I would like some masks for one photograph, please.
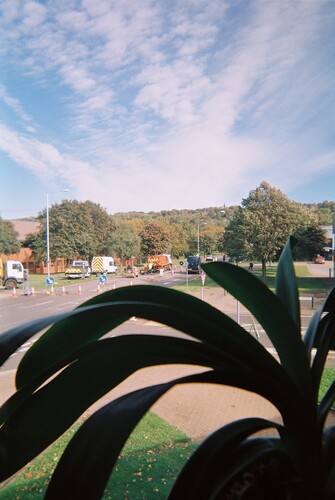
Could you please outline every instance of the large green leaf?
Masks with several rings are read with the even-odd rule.
[[[323,473],[324,481],[324,488],[325,492],[324,499],[331,500],[335,498],[335,427],[333,426],[325,430],[323,437],[323,460],[321,465]]]
[[[0,443],[4,451],[3,460],[0,465],[0,480],[8,477],[57,438],[92,404],[135,371],[146,366],[168,363],[184,363],[221,368],[206,375],[208,382],[227,384],[256,392],[272,401],[282,413],[285,421],[294,428],[302,425],[292,408],[299,395],[292,384],[283,386],[275,379],[267,379],[254,370],[237,363],[233,365],[230,356],[223,359],[220,352],[208,345],[176,338],[134,335],[108,338],[82,348],[78,353],[78,359],[33,393],[17,407],[12,408],[7,404],[7,417],[0,431]]]
[[[192,380],[201,381],[202,375],[194,376],[142,389],[124,396],[103,407],[84,423],[67,447],[54,473],[45,496],[45,500],[84,498],[97,499],[101,498],[112,470],[128,437],[142,417],[159,398],[178,382]]]
[[[307,401],[312,402],[313,394],[308,359],[304,345],[301,338],[299,329],[282,301],[265,286],[260,280],[244,269],[228,263],[215,262],[203,265],[206,273],[214,280],[240,301],[255,317],[264,328],[277,351],[283,366],[304,395]]]
[[[216,475],[211,482],[208,483],[207,488],[203,495],[196,497],[200,500],[222,498],[225,494],[229,497],[241,483],[245,486],[253,482],[253,487],[243,493],[246,498],[259,499],[259,498],[270,499],[275,498],[279,499],[286,498],[284,489],[287,485],[291,489],[289,485],[295,477],[295,473],[293,465],[289,455],[283,448],[280,441],[277,439],[264,438],[255,438],[246,440],[236,447],[230,455],[221,461],[221,472]],[[248,484],[244,479],[249,478]]]
[[[294,270],[292,254],[292,249],[298,241],[294,238],[290,237],[283,250],[277,266],[276,279],[276,293],[290,313],[297,326],[300,332],[300,306],[297,282]]]
[[[329,413],[330,412],[335,400],[335,381],[333,381],[333,382],[328,389],[321,402],[318,414],[318,423],[321,430],[323,429],[327,418]]]
[[[68,315],[68,313],[63,313],[61,314],[53,315],[26,323],[17,327],[11,329],[5,332],[0,335],[0,366],[24,343],[40,331],[50,325],[54,322],[60,320]]]
[[[323,307],[322,307],[315,311],[308,325],[304,338],[304,342],[306,346],[307,355],[310,359],[313,347],[317,346],[320,340],[324,326],[321,323],[321,319],[323,312]]]
[[[64,454],[56,470],[48,490],[47,499],[58,498],[82,498],[85,493],[88,498],[100,498],[111,471],[126,440],[137,423],[148,409],[165,393],[176,384],[195,382],[221,383],[221,376],[212,372],[205,373],[181,378],[168,383],[146,388],[124,396],[107,405],[87,421],[81,428],[71,442]],[[255,420],[253,427],[253,432],[268,427],[277,425],[270,422],[257,425]]]
[[[160,287],[146,286],[136,286],[112,291],[102,295],[99,303],[77,309],[65,319],[59,322],[46,332],[31,348],[26,354],[19,365],[16,378],[16,384],[19,388],[44,372],[50,373],[50,367],[54,366],[58,371],[63,360],[67,362],[68,357],[81,346],[86,345],[104,335],[127,317],[136,316],[161,322],[218,348],[236,359],[254,366],[266,375],[276,372],[278,376],[283,376],[283,372],[272,356],[250,335],[230,318],[202,301],[177,292]]]
[[[222,476],[222,463],[229,461],[232,453],[237,446],[246,439],[257,432],[270,428],[274,428],[281,432],[285,432],[284,428],[278,424],[264,419],[256,418],[250,418],[233,422],[216,431],[207,438],[197,449],[188,461],[179,475],[172,489],[169,497],[170,499],[189,498],[208,498],[212,484],[217,482],[217,478]]]
[[[314,384],[315,388],[315,395],[316,401],[318,396],[320,383],[329,352],[329,351],[335,343],[335,314],[328,313],[320,322],[318,332],[319,339],[318,343],[318,347],[315,354],[311,370]]]

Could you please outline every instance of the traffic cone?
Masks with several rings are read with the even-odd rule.
[[[50,290],[50,295],[53,295],[54,293],[54,288],[52,284]]]
[[[132,279],[130,282],[130,286],[134,285],[133,284]]]
[[[101,288],[99,283],[97,286],[96,293],[101,293]]]
[[[62,295],[66,295],[65,286],[63,286],[62,289]]]
[[[82,292],[81,285],[79,285],[78,288],[78,294],[81,294]]]
[[[12,290],[12,296],[13,298],[17,298],[16,289],[15,285]]]
[[[35,291],[34,286],[32,286],[31,291],[31,296],[35,296],[36,295]]]

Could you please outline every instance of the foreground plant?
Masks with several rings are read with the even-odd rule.
[[[3,334],[0,339],[0,359],[2,363],[26,340],[47,326],[53,324],[28,351],[18,367],[16,378],[17,392],[0,408],[0,480],[8,478],[56,439],[94,402],[138,369],[148,366],[170,363],[201,365],[206,368],[204,372],[148,387],[128,394],[109,403],[86,420],[69,444],[52,477],[45,498],[100,498],[122,448],[133,429],[155,402],[175,385],[196,382],[232,385],[258,394],[269,400],[279,411],[282,417],[282,424],[255,417],[237,421],[216,431],[202,443],[181,472],[170,493],[170,499],[247,498],[328,499],[335,498],[335,427],[325,429],[326,419],[335,398],[335,381],[318,405],[318,396],[320,381],[328,353],[334,346],[335,328],[335,289],[331,292],[322,308],[315,312],[303,340],[300,331],[300,306],[289,241],[278,264],[275,294],[249,272],[228,263],[212,263],[203,266],[208,275],[246,306],[263,327],[277,351],[279,362],[256,340],[232,319],[204,302],[179,292],[155,286],[135,286],[115,290],[96,297],[74,311],[33,322]],[[190,335],[190,340],[149,335],[131,335],[101,338],[133,315],[161,322]],[[274,428],[277,437],[266,438],[254,437],[257,431]],[[315,345],[317,350],[312,360],[312,349]]]

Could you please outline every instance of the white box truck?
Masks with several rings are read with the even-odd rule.
[[[28,281],[28,270],[25,269],[20,261],[12,261],[14,260],[3,261],[0,258],[0,282],[6,289],[10,289],[17,288],[19,284],[21,284]]]
[[[103,274],[116,273],[118,268],[114,261],[113,257],[107,256],[95,256],[92,260],[91,270],[93,275],[94,274],[98,275]]]

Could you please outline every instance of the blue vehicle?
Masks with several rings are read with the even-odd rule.
[[[187,264],[188,272],[191,273],[200,273],[201,271],[201,270],[200,266],[201,262],[200,256],[188,256],[187,259]]]

